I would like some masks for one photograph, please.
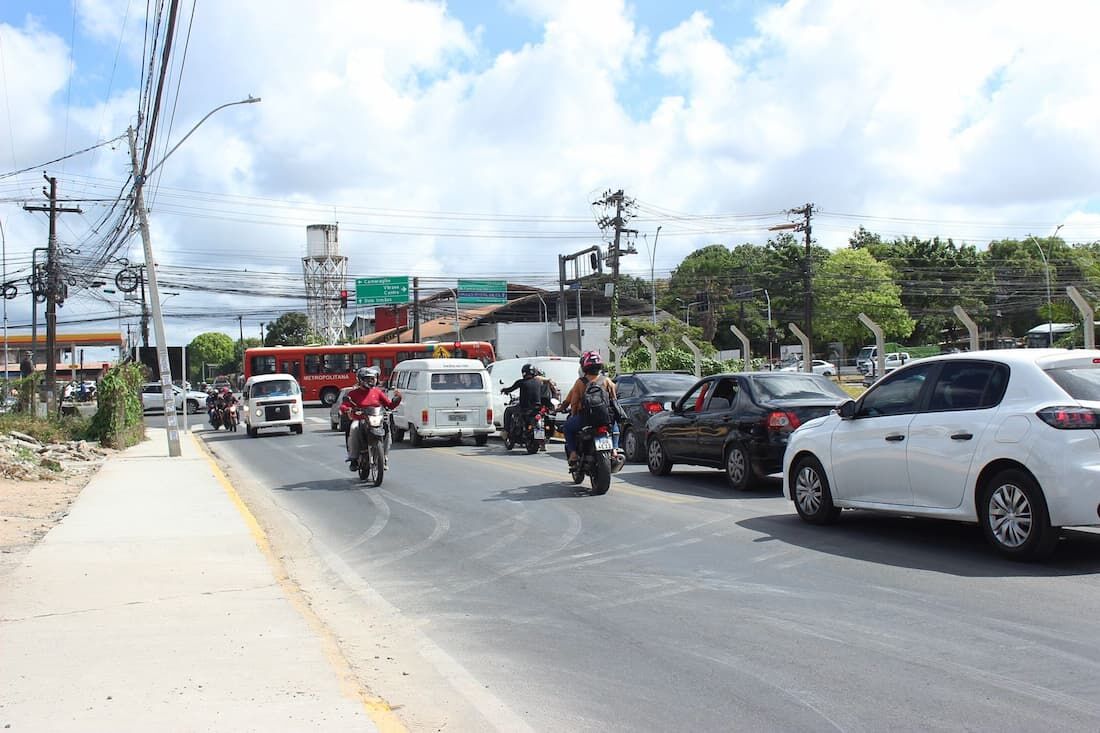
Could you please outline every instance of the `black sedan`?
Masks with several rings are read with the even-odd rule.
[[[760,478],[780,471],[789,435],[804,422],[827,414],[850,396],[827,378],[809,373],[756,372],[714,375],[700,380],[672,405],[671,411],[663,411],[650,418],[646,427],[647,464],[654,475],[667,475],[675,463],[707,466],[723,469],[731,486],[738,490],[747,490]]]
[[[662,411],[665,403],[676,400],[698,380],[688,372],[662,371],[639,371],[621,374],[615,378],[618,401],[628,417],[620,423],[620,445],[628,461],[639,462],[645,460],[645,425],[651,416]]]

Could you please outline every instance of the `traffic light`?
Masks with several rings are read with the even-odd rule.
[[[342,309],[347,309],[348,305],[348,292],[346,289],[340,291],[340,304]]]

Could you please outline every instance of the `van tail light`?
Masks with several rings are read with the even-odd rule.
[[[781,411],[777,410],[769,413],[765,419],[765,424],[768,430],[774,432],[783,432],[787,433],[792,432],[800,426],[800,420],[794,413],[787,411]]]
[[[1096,410],[1078,406],[1055,406],[1045,408],[1037,412],[1037,416],[1047,424],[1057,429],[1095,429],[1100,427],[1100,415]]]
[[[421,414],[421,418],[422,424],[427,425],[429,421],[429,410],[422,410]]]
[[[641,404],[642,408],[648,413],[652,415],[661,412],[663,409],[661,402],[651,401],[643,401]]]
[[[490,407],[486,411],[486,424],[492,424],[493,420],[493,411]]]

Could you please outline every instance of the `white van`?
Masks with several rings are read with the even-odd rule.
[[[254,376],[247,380],[242,390],[243,418],[248,436],[257,437],[258,431],[263,428],[286,427],[293,433],[302,434],[304,426],[304,413],[300,388],[293,375],[280,373]]]
[[[394,441],[401,441],[407,431],[413,446],[420,446],[425,438],[473,436],[477,445],[485,445],[494,428],[493,422],[494,414],[489,375],[481,362],[475,359],[407,359],[395,365],[389,384],[390,389],[400,390],[403,399],[392,413]]]
[[[573,384],[579,377],[579,359],[574,357],[554,357],[546,356],[508,359],[500,360],[489,364],[487,368],[491,376],[494,414],[494,423],[498,429],[502,429],[503,413],[509,399],[499,390],[512,386],[520,377],[523,364],[530,364],[545,373],[547,377],[553,381],[563,396],[571,389]],[[555,423],[564,421],[564,416],[554,416]]]

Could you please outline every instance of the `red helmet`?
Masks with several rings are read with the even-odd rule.
[[[596,373],[602,369],[603,365],[603,360],[598,351],[586,351],[580,358],[580,366],[582,370],[587,373]]]
[[[222,387],[221,390],[221,394],[226,394],[230,393],[230,391],[229,387]]]

